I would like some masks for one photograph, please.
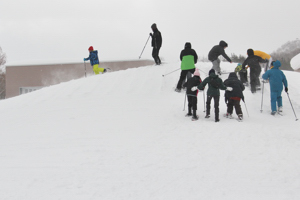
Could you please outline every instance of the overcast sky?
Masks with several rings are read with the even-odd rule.
[[[0,45],[8,57],[7,64],[66,62],[83,62],[83,58],[88,56],[88,47],[92,45],[99,51],[99,57],[100,61],[132,59],[138,59],[149,35],[152,23],[156,23],[163,36],[163,44],[159,55],[167,61],[179,60],[179,55],[184,46],[184,42],[191,42],[199,56],[207,56],[209,50],[221,40],[226,41],[229,45],[226,51],[228,55],[232,53],[246,55],[246,49],[251,48],[271,53],[286,42],[299,38],[300,28],[300,14],[299,9],[300,1],[294,0],[254,0],[248,1],[238,0],[125,0],[19,0],[1,0],[0,5]],[[151,59],[151,46],[149,41],[142,58]]]

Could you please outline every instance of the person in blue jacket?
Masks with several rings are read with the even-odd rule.
[[[283,89],[283,84],[285,88],[285,92],[288,92],[288,85],[287,80],[284,74],[279,68],[281,66],[281,62],[278,60],[271,62],[271,69],[265,72],[262,76],[263,79],[265,80],[269,80],[270,85],[271,97],[271,107],[272,111],[271,114],[274,115],[275,115],[277,111],[277,107],[278,105],[278,112],[282,112],[282,98],[281,94]]]
[[[100,73],[101,71],[102,73],[106,72],[106,69],[102,68],[99,67],[98,51],[93,49],[93,46],[90,46],[88,50],[89,50],[89,56],[88,58],[84,58],[84,61],[86,61],[90,60],[90,63],[93,68],[93,70],[96,75]]]

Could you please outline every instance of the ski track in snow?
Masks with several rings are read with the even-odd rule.
[[[79,79],[42,89],[32,93],[9,99],[0,102],[0,118],[1,124],[0,157],[1,161],[0,170],[0,193],[1,199],[31,200],[36,199],[50,200],[55,199],[162,199],[207,199],[249,199],[295,200],[300,198],[300,146],[299,121],[295,121],[295,117],[285,92],[282,93],[284,109],[283,116],[271,116],[269,84],[265,84],[264,91],[263,111],[261,114],[261,91],[253,95],[247,87],[244,93],[249,114],[248,118],[244,103],[241,104],[245,119],[240,123],[233,119],[229,119],[222,117],[226,110],[222,90],[220,101],[220,122],[215,123],[213,110],[210,118],[205,120],[203,92],[198,93],[198,122],[186,116],[187,108],[183,111],[185,93],[174,93],[173,89],[179,78],[180,70],[165,76],[161,76],[181,67],[179,62],[153,66],[148,66]],[[300,114],[298,81],[299,73],[285,71],[289,85],[289,92],[296,114]],[[211,63],[197,63],[203,81],[210,68]],[[222,62],[220,67],[225,71],[233,71],[236,65]],[[224,74],[220,77],[225,80],[229,74]]]

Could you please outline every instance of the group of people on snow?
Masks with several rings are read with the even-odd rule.
[[[248,86],[247,69],[250,68],[250,88],[252,93],[255,93],[260,86],[260,82],[259,78],[263,67],[265,72],[262,76],[263,79],[270,82],[271,94],[271,106],[272,110],[271,114],[275,115],[277,111],[282,113],[282,99],[281,95],[284,85],[286,93],[288,90],[288,86],[286,78],[283,72],[279,68],[282,64],[277,60],[272,62],[271,56],[261,51],[254,51],[252,48],[247,50],[248,57],[246,59],[242,64],[238,64],[234,72],[230,73],[227,79],[223,82],[219,75],[222,75],[219,56],[222,55],[228,62],[232,63],[231,59],[226,55],[225,50],[229,45],[224,41],[220,41],[219,45],[216,45],[209,51],[208,58],[212,63],[212,68],[209,72],[208,77],[201,81],[199,70],[195,67],[198,57],[196,51],[191,47],[191,43],[187,42],[180,54],[181,66],[181,74],[175,90],[176,92],[180,92],[182,88],[186,88],[186,93],[188,100],[188,112],[185,116],[191,116],[193,121],[198,119],[197,110],[197,98],[198,90],[204,90],[205,86],[208,84],[206,104],[206,112],[205,119],[210,117],[211,104],[212,98],[214,101],[214,108],[215,122],[220,122],[219,112],[220,90],[225,90],[225,102],[227,105],[227,112],[224,117],[232,118],[234,108],[239,120],[243,120],[243,113],[241,108],[240,101],[244,99],[243,91],[245,90],[245,86]],[[187,81],[185,84],[184,82],[187,77]],[[239,74],[240,79],[238,78],[237,73]],[[190,77],[192,73],[194,77]]]
[[[229,74],[228,78],[223,82],[219,76],[222,74],[220,66],[220,61],[219,56],[222,55],[228,62],[232,63],[232,61],[225,52],[225,50],[229,45],[224,41],[220,41],[219,44],[212,47],[208,54],[208,59],[212,62],[212,67],[208,74],[209,76],[202,81],[199,71],[195,66],[199,57],[196,52],[192,47],[191,43],[186,42],[184,48],[180,53],[181,67],[181,72],[175,91],[180,92],[182,88],[186,88],[186,93],[188,100],[188,112],[185,116],[191,116],[193,121],[198,119],[197,110],[197,98],[198,90],[203,90],[208,84],[206,104],[206,118],[210,118],[211,103],[212,99],[214,100],[215,122],[220,122],[219,113],[220,90],[225,90],[225,101],[227,105],[227,112],[225,117],[232,118],[233,110],[234,107],[239,120],[243,120],[243,115],[239,100],[244,100],[243,92],[246,86],[248,86],[248,74],[247,69],[250,68],[250,88],[252,93],[255,93],[260,86],[260,75],[263,67],[264,71],[262,77],[265,81],[270,83],[271,95],[271,103],[272,115],[275,115],[277,111],[282,113],[282,99],[281,95],[284,85],[285,89],[285,92],[288,92],[288,86],[286,78],[283,72],[279,68],[281,65],[280,60],[272,61],[272,57],[268,54],[261,51],[250,49],[246,50],[248,56],[242,64],[239,63],[233,72]],[[156,64],[160,66],[161,62],[159,55],[159,52],[162,45],[162,36],[155,23],[151,27],[153,33],[150,33],[152,50],[152,56]],[[89,49],[89,58],[84,58],[84,62],[90,60],[90,62],[93,67],[93,71],[97,74],[106,72],[106,69],[99,67],[98,52],[91,46]],[[238,79],[237,72],[239,76]]]

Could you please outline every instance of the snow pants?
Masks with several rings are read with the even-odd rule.
[[[271,91],[271,106],[272,112],[277,111],[277,106],[280,107],[282,107],[282,97],[281,95],[282,91],[278,91],[279,90],[275,91]]]
[[[103,73],[105,69],[103,68],[99,68],[99,64],[95,64],[94,66],[93,64],[93,70],[96,75],[100,73],[100,72]]]
[[[247,70],[246,70],[242,72],[241,71],[239,72],[240,80],[242,83],[247,83],[248,82],[247,73],[248,75]]]
[[[207,96],[206,109],[206,115],[210,115],[211,101],[213,97],[214,100],[215,116],[216,121],[218,118],[219,120],[219,104],[220,96]]]
[[[260,85],[259,76],[261,72],[261,67],[259,70],[251,69],[250,67],[250,80],[251,92],[254,93],[256,92],[256,86]]]
[[[186,78],[188,73],[189,72],[193,74],[195,71],[195,67],[194,69],[184,70],[181,71],[181,74],[176,88],[179,89],[181,89],[183,84],[183,82]]]
[[[242,114],[243,114],[241,108],[240,104],[240,100],[229,99],[227,105],[227,113],[228,113],[232,114],[233,112],[233,108],[234,106],[237,115]]]
[[[152,57],[153,57],[156,64],[159,65],[161,64],[161,59],[160,61],[159,54],[160,48],[157,48],[153,47],[152,53]]]
[[[217,60],[212,61],[213,67],[212,65],[212,69],[214,69],[216,74],[221,73],[220,63],[220,59],[215,59]]]
[[[193,96],[187,95],[188,101],[188,107],[192,109],[190,110],[197,110],[197,96]]]

